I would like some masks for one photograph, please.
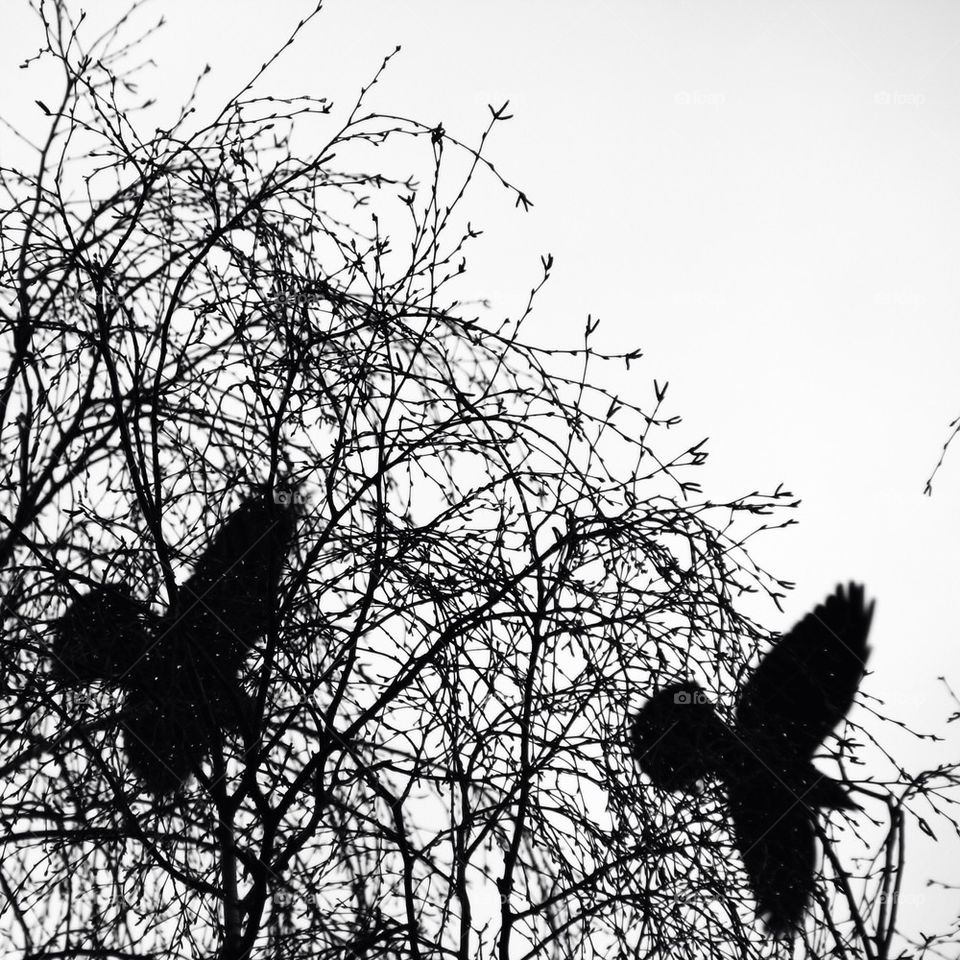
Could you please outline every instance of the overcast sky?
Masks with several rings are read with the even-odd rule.
[[[491,187],[476,214],[487,234],[475,264],[475,295],[489,297],[495,315],[517,314],[539,273],[539,255],[550,251],[558,262],[529,330],[553,346],[577,345],[587,313],[601,317],[600,344],[614,351],[640,346],[645,356],[619,388],[635,402],[647,399],[652,378],[671,381],[671,412],[683,415],[690,440],[709,435],[711,459],[701,482],[712,500],[784,484],[803,500],[798,525],[756,541],[753,556],[779,577],[797,582],[783,616],[770,607],[763,622],[783,629],[843,580],[861,579],[878,599],[868,690],[887,699],[893,713],[918,727],[937,726],[956,708],[938,675],[960,692],[960,562],[960,442],[947,458],[930,499],[922,490],[960,406],[960,271],[960,5],[947,2],[647,2],[335,0],[261,83],[260,93],[327,95],[345,104],[397,43],[403,46],[374,102],[473,141],[488,119],[486,104],[510,100],[515,118],[500,128],[489,152],[505,175],[529,194],[536,206],[526,215]],[[210,104],[236,92],[313,4],[279,0],[161,0],[143,22],[165,10],[170,24],[149,45],[159,67],[141,80],[175,106],[207,61]],[[14,64],[37,47],[16,2],[5,0],[9,31],[0,42],[0,91],[24,83]],[[958,879],[956,837],[951,846],[925,844],[910,866],[913,881]],[[960,757],[957,734],[939,750],[903,745],[905,767]],[[957,916],[958,894],[922,901],[917,920]],[[33,97],[3,97],[0,115],[16,114]],[[111,0],[97,5],[97,16],[124,5]]]

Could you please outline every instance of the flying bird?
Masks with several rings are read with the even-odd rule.
[[[269,630],[283,566],[296,530],[291,503],[279,504],[270,496],[256,496],[247,500],[223,522],[164,616],[159,617],[121,586],[104,583],[76,601],[56,623],[51,651],[51,674],[65,687],[99,681],[125,689],[124,746],[130,768],[155,795],[174,793],[188,778],[225,733],[237,729],[253,709],[237,675],[253,645]]]
[[[780,638],[742,688],[732,728],[723,722],[699,685],[690,681],[670,686],[653,695],[632,720],[631,749],[636,762],[656,786],[669,791],[690,791],[710,776],[723,781],[734,836],[761,916],[772,935],[788,937],[798,931],[813,892],[816,863],[816,817],[819,809],[859,809],[841,784],[821,773],[812,763],[813,754],[849,710],[864,672],[868,653],[867,640],[874,604],[865,605],[863,586],[851,583],[845,591],[842,586]]]

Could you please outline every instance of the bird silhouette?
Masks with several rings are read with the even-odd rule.
[[[56,623],[51,651],[51,674],[64,686],[86,685],[96,680],[125,689],[124,746],[130,768],[154,794],[167,794],[179,789],[226,732],[236,730],[253,709],[238,677],[250,649],[268,630],[284,561],[294,538],[294,515],[290,503],[278,503],[271,497],[254,496],[243,503],[222,524],[164,616],[159,617],[122,586],[104,583],[76,601]]]
[[[862,677],[868,653],[867,640],[874,604],[865,605],[863,587],[851,583],[846,591],[842,586],[785,634],[761,662],[741,691],[732,728],[723,722],[699,685],[690,681],[669,686],[651,697],[631,722],[631,750],[638,764],[656,786],[669,791],[691,791],[707,777],[719,777],[723,782],[734,835],[760,914],[771,934],[788,938],[798,931],[813,892],[816,863],[816,818],[818,809],[858,809],[841,784],[818,771],[812,762],[813,753],[849,710]]]

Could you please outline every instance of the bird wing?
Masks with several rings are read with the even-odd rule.
[[[250,647],[268,628],[270,615],[278,590],[280,573],[292,540],[294,526],[291,508],[260,497],[246,501],[226,519],[197,563],[192,577],[180,588],[178,625],[190,639],[194,652],[209,657],[211,669],[227,674],[233,673]]]
[[[802,926],[803,916],[813,891],[816,862],[815,831],[807,806],[788,789],[771,776],[732,778],[728,786],[728,802],[736,842],[757,903],[757,912],[770,932],[777,936],[790,936]]]
[[[150,645],[150,638],[156,629],[158,619],[147,605],[135,599],[122,585],[101,584],[89,593],[77,599],[55,624],[50,654],[52,674],[64,685],[84,684],[94,681],[121,682],[129,670],[134,668]]]
[[[765,745],[774,753],[808,758],[850,708],[863,673],[868,653],[866,642],[873,611],[873,603],[865,607],[863,586],[850,584],[847,591],[840,585],[835,592],[784,635],[762,661],[743,689],[736,713],[738,731],[762,752]]]

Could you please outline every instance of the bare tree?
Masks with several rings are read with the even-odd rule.
[[[346,113],[311,95],[281,102],[254,90],[267,65],[211,119],[199,120],[192,97],[170,129],[146,130],[136,78],[143,35],[131,33],[132,14],[98,37],[59,0],[39,4],[40,60],[60,67],[60,100],[38,103],[48,127],[31,163],[2,168],[3,371],[0,402],[3,628],[1,944],[15,956],[424,957],[755,957],[791,954],[757,923],[718,796],[679,798],[662,794],[636,771],[627,747],[629,715],[657,688],[694,676],[724,710],[767,634],[741,611],[745,592],[780,597],[787,585],[754,565],[744,545],[759,531],[790,523],[785,489],[720,503],[704,499],[695,478],[706,452],[672,442],[665,385],[638,386],[635,402],[604,389],[603,369],[640,358],[598,354],[588,319],[582,344],[568,351],[527,343],[523,325],[552,266],[548,256],[523,316],[495,323],[459,299],[469,246],[480,236],[463,211],[474,178],[491,177],[524,208],[530,203],[486,158],[488,135],[509,116],[504,104],[472,147],[441,128],[367,110],[368,85]],[[236,667],[245,717],[206,740],[176,782],[152,790],[127,756],[139,717],[120,683],[58,672],[53,652],[77,603],[108,585],[123,585],[141,620],[177,619],[228,518],[254,495],[294,509],[292,547],[268,615]],[[851,865],[829,843],[817,903],[803,934],[809,956],[890,958],[907,949],[896,913],[907,823],[949,818],[954,769],[853,778],[852,764],[883,756],[872,732],[848,726],[830,750],[848,787],[867,810],[828,823],[823,837],[861,836],[869,856]],[[290,144],[293,127],[323,131],[323,148],[305,157]],[[421,163],[422,181],[376,173],[396,163]],[[169,687],[186,681],[186,652],[170,660]],[[240,622],[222,594],[212,609],[239,631]]]

